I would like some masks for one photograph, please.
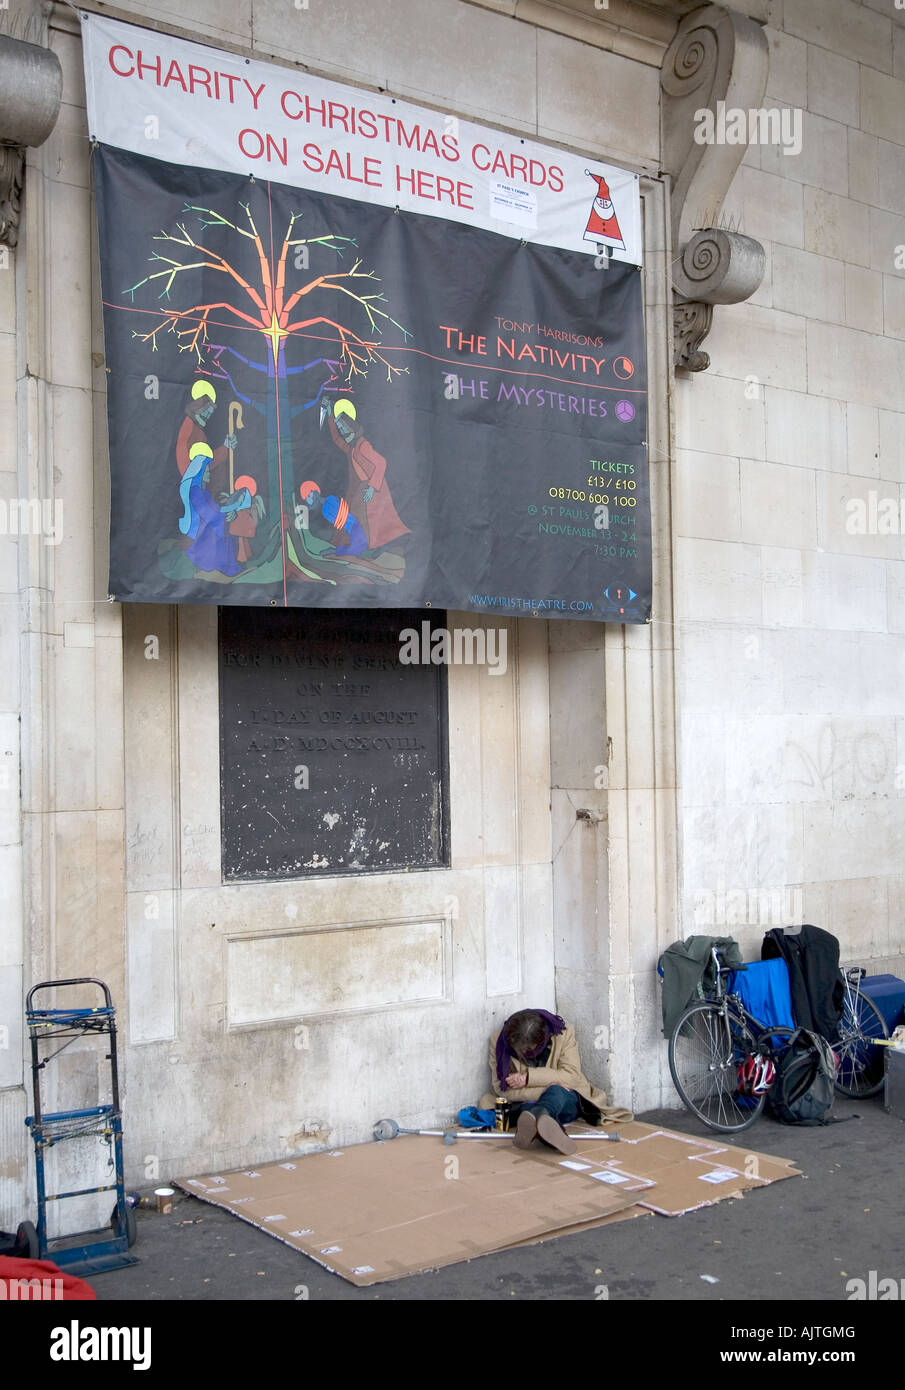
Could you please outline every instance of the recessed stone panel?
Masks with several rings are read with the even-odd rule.
[[[447,997],[446,920],[438,918],[419,921],[403,921],[268,935],[231,937],[227,941],[227,1023],[233,1028],[292,1019],[378,1009],[443,1000]]]

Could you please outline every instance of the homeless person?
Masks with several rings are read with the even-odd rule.
[[[480,1108],[493,1108],[497,1097],[504,1096],[511,1102],[510,1125],[516,1120],[515,1147],[528,1149],[539,1139],[566,1155],[575,1152],[576,1144],[562,1127],[578,1119],[597,1126],[603,1117],[614,1122],[632,1119],[629,1110],[606,1106],[606,1094],[591,1084],[582,1072],[574,1029],[559,1016],[539,1009],[525,1009],[511,1015],[491,1038],[489,1051],[492,1091],[481,1098]]]

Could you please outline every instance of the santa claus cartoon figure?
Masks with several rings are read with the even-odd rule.
[[[594,243],[601,247],[606,246],[616,249],[625,250],[625,244],[622,238],[607,182],[604,177],[585,170],[586,174],[594,180],[597,185],[597,194],[594,199],[583,239]]]

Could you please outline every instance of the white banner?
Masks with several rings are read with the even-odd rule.
[[[101,143],[174,164],[218,169],[471,225],[517,239],[598,256],[606,247],[615,260],[642,265],[639,181],[635,173],[395,99],[87,13],[81,13],[89,131]]]

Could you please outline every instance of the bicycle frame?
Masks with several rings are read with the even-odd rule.
[[[722,966],[717,948],[711,948],[711,955],[716,983],[714,989],[704,997],[719,1006],[725,1034],[727,1063],[732,1056],[733,1042],[729,1022],[730,1007],[737,1017],[749,1030],[757,1042],[759,1052],[773,1059],[784,1049],[767,1040],[788,1031],[768,1025],[754,1017],[745,1007],[740,996],[726,988],[724,978],[733,973],[735,968]]]

